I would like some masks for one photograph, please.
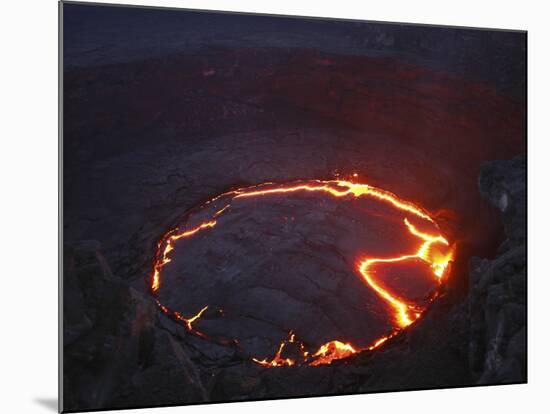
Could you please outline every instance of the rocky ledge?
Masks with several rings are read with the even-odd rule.
[[[493,161],[483,165],[479,181],[480,192],[491,204],[500,210],[506,239],[498,249],[497,257],[491,260],[474,257],[470,262],[470,292],[468,298],[468,304],[470,315],[470,362],[475,381],[480,384],[525,382],[527,377],[526,367],[527,339],[527,256],[526,233],[527,226],[526,167],[526,159],[518,157],[508,161]]]

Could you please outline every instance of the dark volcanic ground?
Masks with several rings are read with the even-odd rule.
[[[64,69],[64,409],[115,407],[313,395],[473,384],[482,378],[485,383],[522,380],[524,373],[521,358],[502,374],[499,363],[513,352],[484,345],[496,331],[502,303],[520,300],[507,291],[522,292],[504,281],[489,296],[487,280],[470,302],[469,256],[493,257],[505,237],[513,241],[498,250],[498,254],[522,247],[499,222],[497,210],[480,197],[477,178],[485,160],[506,159],[525,152],[523,95],[504,91],[522,89],[523,77],[500,78],[491,84],[467,71],[452,72],[430,62],[440,46],[426,45],[428,63],[409,61],[388,47],[386,55],[342,54],[299,47],[242,47],[242,36],[238,48],[212,42],[140,58],[69,65]],[[449,238],[458,242],[458,255],[446,293],[423,320],[376,352],[326,367],[263,368],[251,363],[248,357],[190,335],[182,327],[159,312],[147,288],[158,240],[193,208],[229,189],[269,181],[284,182],[302,179],[348,177],[355,172],[361,181],[389,190],[430,209]],[[382,328],[388,315],[372,313],[365,319],[324,316],[318,301],[337,310],[342,303],[349,307],[344,316],[358,315],[368,291],[353,276],[353,252],[366,246],[386,251],[385,242],[394,245],[393,228],[354,218],[356,213],[343,204],[297,197],[255,206],[252,213],[237,210],[223,218],[229,222],[200,243],[188,243],[182,261],[193,260],[192,274],[176,272],[167,300],[188,316],[204,306],[203,297],[244,317],[228,319],[230,327],[207,313],[200,328],[238,335],[246,342],[250,323],[264,333],[248,338],[250,350],[267,353],[291,329],[297,329],[312,345],[341,335],[369,342],[371,318],[380,318]],[[482,357],[471,370],[471,338],[467,303],[488,302],[494,313],[473,313],[476,326],[473,343]],[[502,194],[521,194],[516,175],[513,189],[506,187],[507,177],[499,172],[494,190],[487,198],[497,207]],[[521,320],[507,327],[505,343],[520,357]],[[508,270],[521,288],[521,259]],[[497,265],[486,261],[476,266],[478,275]],[[316,326],[294,319],[305,311]],[[341,283],[347,284],[345,298],[334,295]],[[351,252],[344,259],[333,247]],[[506,42],[496,43],[498,50],[506,50]],[[497,74],[507,65],[494,66]],[[278,38],[276,30],[266,38]],[[510,79],[520,80],[511,88]]]

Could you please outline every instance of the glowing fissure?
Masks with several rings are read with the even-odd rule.
[[[346,358],[363,351],[371,351],[379,347],[402,330],[412,324],[421,316],[427,305],[421,306],[404,299],[383,284],[376,276],[375,265],[409,261],[421,261],[429,267],[437,281],[441,283],[454,257],[455,250],[441,234],[430,234],[422,232],[404,216],[403,223],[409,233],[422,241],[415,252],[399,256],[380,258],[372,257],[360,258],[356,271],[361,278],[388,306],[393,311],[394,329],[386,335],[378,338],[371,344],[365,347],[360,347],[336,339],[321,345],[316,352],[307,352],[303,342],[297,340],[293,332],[289,332],[289,338],[281,342],[273,358],[252,358],[253,362],[266,367],[277,367],[308,364],[312,366],[329,364],[336,360]],[[275,184],[268,183],[227,192],[208,201],[207,205],[223,197],[232,198],[224,207],[216,211],[211,219],[203,222],[189,229],[177,228],[169,232],[159,241],[151,279],[151,292],[156,298],[157,303],[162,312],[181,322],[189,332],[204,338],[209,338],[193,326],[208,308],[208,304],[192,316],[186,318],[181,313],[171,310],[159,301],[157,294],[161,286],[161,271],[171,260],[169,255],[175,248],[174,243],[180,239],[192,237],[198,233],[216,226],[221,215],[230,208],[233,200],[243,198],[262,197],[270,195],[300,192],[321,192],[334,197],[371,197],[389,204],[405,214],[409,214],[430,223],[437,229],[437,225],[427,212],[412,203],[402,200],[392,193],[369,185],[339,180],[317,181],[276,186],[272,188],[265,188]],[[295,348],[292,356],[283,356],[284,352],[291,347]],[[236,343],[235,339],[228,343]],[[438,250],[433,247],[439,245]]]

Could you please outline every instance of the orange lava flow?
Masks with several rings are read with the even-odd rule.
[[[289,339],[284,341],[280,344],[277,352],[271,362],[266,359],[260,360],[256,358],[251,359],[256,363],[268,367],[287,366],[291,366],[295,364],[295,360],[290,358],[286,358],[280,357],[287,343],[291,344],[295,342],[295,335],[291,332],[289,335]],[[300,343],[300,350],[303,356],[307,356],[307,351],[304,351],[303,343]]]
[[[396,323],[400,328],[405,328],[421,315],[419,311],[413,304],[408,304],[386,289],[381,286],[376,280],[374,273],[370,271],[371,266],[377,263],[391,263],[409,260],[418,259],[428,263],[432,267],[435,276],[441,278],[444,270],[452,257],[452,252],[445,256],[445,261],[441,262],[432,258],[431,249],[433,244],[440,243],[449,246],[448,241],[440,235],[429,235],[421,232],[405,218],[404,221],[410,233],[418,237],[424,241],[413,255],[405,255],[392,258],[370,258],[362,260],[359,266],[359,272],[370,287],[383,299],[394,308]]]
[[[216,220],[212,220],[207,222],[203,223],[196,227],[189,230],[184,231],[184,232],[171,235],[165,240],[163,244],[165,245],[162,251],[161,259],[156,261],[154,268],[153,278],[151,287],[153,292],[156,292],[160,287],[160,274],[162,268],[172,260],[167,256],[173,249],[173,242],[185,237],[190,237],[202,230],[206,228],[210,228],[216,226]],[[160,248],[162,243],[160,241],[158,246],[160,250]]]
[[[303,342],[297,340],[294,333],[289,332],[289,338],[281,342],[273,358],[252,358],[253,362],[265,367],[277,367],[299,365],[309,365],[313,366],[330,364],[334,361],[346,358],[363,351],[371,351],[379,347],[402,330],[412,324],[420,317],[427,306],[420,306],[401,297],[385,285],[376,274],[376,265],[390,265],[394,263],[408,261],[417,261],[428,266],[436,280],[441,283],[455,255],[455,249],[442,234],[428,234],[418,229],[409,219],[413,217],[430,223],[433,228],[440,229],[427,212],[413,203],[406,201],[387,191],[364,184],[340,180],[321,181],[318,180],[287,185],[278,185],[268,183],[227,192],[210,200],[206,204],[214,202],[222,197],[230,198],[223,208],[218,209],[211,218],[189,229],[175,229],[169,232],[159,241],[150,284],[151,291],[155,297],[161,286],[162,269],[171,261],[169,254],[173,251],[178,240],[191,237],[198,233],[216,226],[218,218],[231,207],[232,201],[244,198],[263,197],[298,192],[320,192],[333,197],[348,198],[370,197],[389,204],[403,215],[404,228],[419,241],[416,251],[392,257],[364,257],[359,260],[356,271],[366,285],[376,293],[387,305],[393,316],[393,331],[377,339],[371,344],[365,347],[360,347],[338,340],[333,340],[321,345],[316,352],[307,352]],[[186,318],[176,311],[172,311],[157,299],[157,303],[162,312],[182,322],[188,331],[204,338],[208,337],[193,326],[201,317],[208,308],[207,304],[192,317]]]

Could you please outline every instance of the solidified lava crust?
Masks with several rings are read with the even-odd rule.
[[[159,242],[149,286],[161,311],[180,322],[190,333],[217,344],[236,346],[254,363],[267,367],[302,365],[322,365],[375,349],[419,319],[436,296],[437,289],[449,271],[456,249],[444,236],[434,219],[421,207],[384,190],[357,182],[312,180],[280,184],[266,183],[224,193],[208,201],[192,214],[188,215],[182,224],[166,233]]]

